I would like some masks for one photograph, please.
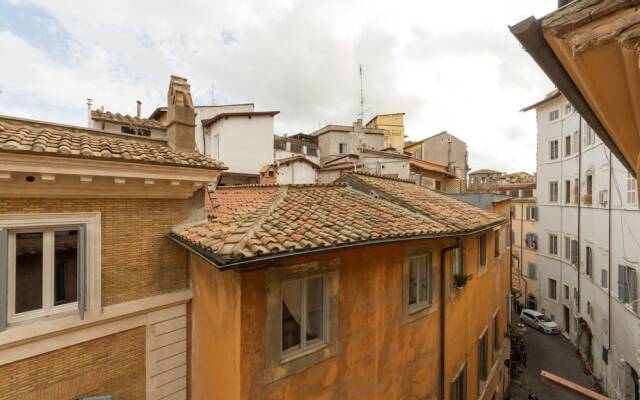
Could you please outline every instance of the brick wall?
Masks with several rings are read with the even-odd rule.
[[[189,209],[189,200],[145,199],[0,199],[0,214],[19,213],[102,212],[102,305],[108,305],[182,289],[187,286],[186,251],[165,237],[171,227],[187,218]]]
[[[42,399],[53,400],[62,399],[67,400],[83,395],[111,394],[114,400],[123,399],[145,399],[145,326],[133,329],[9,364],[0,367],[0,400],[17,399],[31,400]]]

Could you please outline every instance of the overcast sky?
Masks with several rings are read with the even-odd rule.
[[[519,113],[519,109],[539,99],[553,87],[509,32],[507,27],[531,15],[541,16],[555,9],[556,0],[448,1],[316,1],[267,0],[199,1],[102,1],[0,0],[0,114],[86,125],[86,97],[94,98],[94,105],[116,112],[134,114],[136,99],[143,101],[143,114],[148,115],[156,106],[165,105],[170,73],[188,77],[196,104],[255,103],[257,110],[280,110],[275,120],[276,134],[308,132],[328,123],[350,124],[359,114],[359,63],[364,67],[365,120],[379,113],[405,112],[406,133],[412,141],[446,130],[468,143],[471,169],[489,168],[507,171],[535,170],[535,113]]]

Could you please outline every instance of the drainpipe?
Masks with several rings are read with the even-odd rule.
[[[524,274],[523,269],[524,269],[523,256],[523,243],[524,227],[523,229],[524,223],[524,203],[521,203],[521,218],[520,222],[521,226],[521,230],[520,253],[520,258],[519,262],[520,272],[521,277],[524,283],[524,290],[525,288],[524,299],[525,305],[526,307],[526,302],[528,298],[528,281],[524,278]],[[537,242],[536,245],[537,247]]]
[[[582,116],[579,116],[579,156],[578,163],[579,161],[578,170],[579,176],[578,183],[578,208],[577,235],[578,246],[577,259],[577,288],[578,296],[577,307],[579,313],[581,309],[581,237],[581,201],[582,203],[581,194],[582,170],[582,139],[583,141],[582,132]],[[593,201],[593,192],[592,194],[592,203]]]
[[[607,352],[609,356],[611,347],[612,325],[611,310],[612,312],[611,283],[611,276],[612,254],[611,246],[612,242],[611,228],[612,222],[612,154],[609,149],[609,176],[608,221],[608,274],[607,278],[608,280],[607,284],[608,288],[607,292],[608,296],[608,341]],[[607,357],[608,362],[607,365],[607,370],[610,361]],[[607,386],[609,381],[607,378]]]
[[[445,297],[446,285],[446,272],[445,268],[446,262],[446,253],[452,250],[460,247],[461,240],[459,236],[456,240],[456,245],[445,248],[441,250],[440,270],[441,268],[440,281],[440,308],[441,306],[440,315],[440,399],[445,400],[445,366],[446,368],[445,359],[445,335],[446,331],[445,326],[445,303],[446,295]],[[464,266],[464,260],[462,260],[463,264]]]

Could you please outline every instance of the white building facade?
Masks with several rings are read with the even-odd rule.
[[[538,309],[555,319],[563,333],[576,346],[603,388],[613,399],[638,399],[640,395],[638,376],[640,372],[640,325],[638,295],[638,270],[640,266],[640,212],[638,208],[637,183],[561,94],[555,93],[524,110],[535,109],[537,114],[537,184],[539,205],[537,271],[538,289]]]

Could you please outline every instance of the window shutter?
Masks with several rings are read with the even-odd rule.
[[[8,280],[8,232],[6,228],[0,228],[0,331],[6,330],[7,324],[7,314],[8,286],[7,288]]]
[[[80,226],[79,234],[78,257],[77,268],[78,286],[77,290],[78,294],[78,307],[81,319],[84,319],[84,314],[86,307],[86,226]]]
[[[628,302],[627,301],[626,291],[625,274],[626,276],[625,266],[619,264],[618,269],[618,298],[624,303]]]
[[[579,248],[577,240],[572,240],[571,243],[571,262],[572,264],[577,265],[578,261],[578,254]]]
[[[629,300],[632,304],[633,310],[637,312],[638,308],[638,289],[637,274],[635,269],[631,268],[627,268],[628,276],[627,285],[628,283]]]
[[[533,218],[536,222],[538,219],[538,209],[539,208],[535,207],[533,209],[534,218]]]

